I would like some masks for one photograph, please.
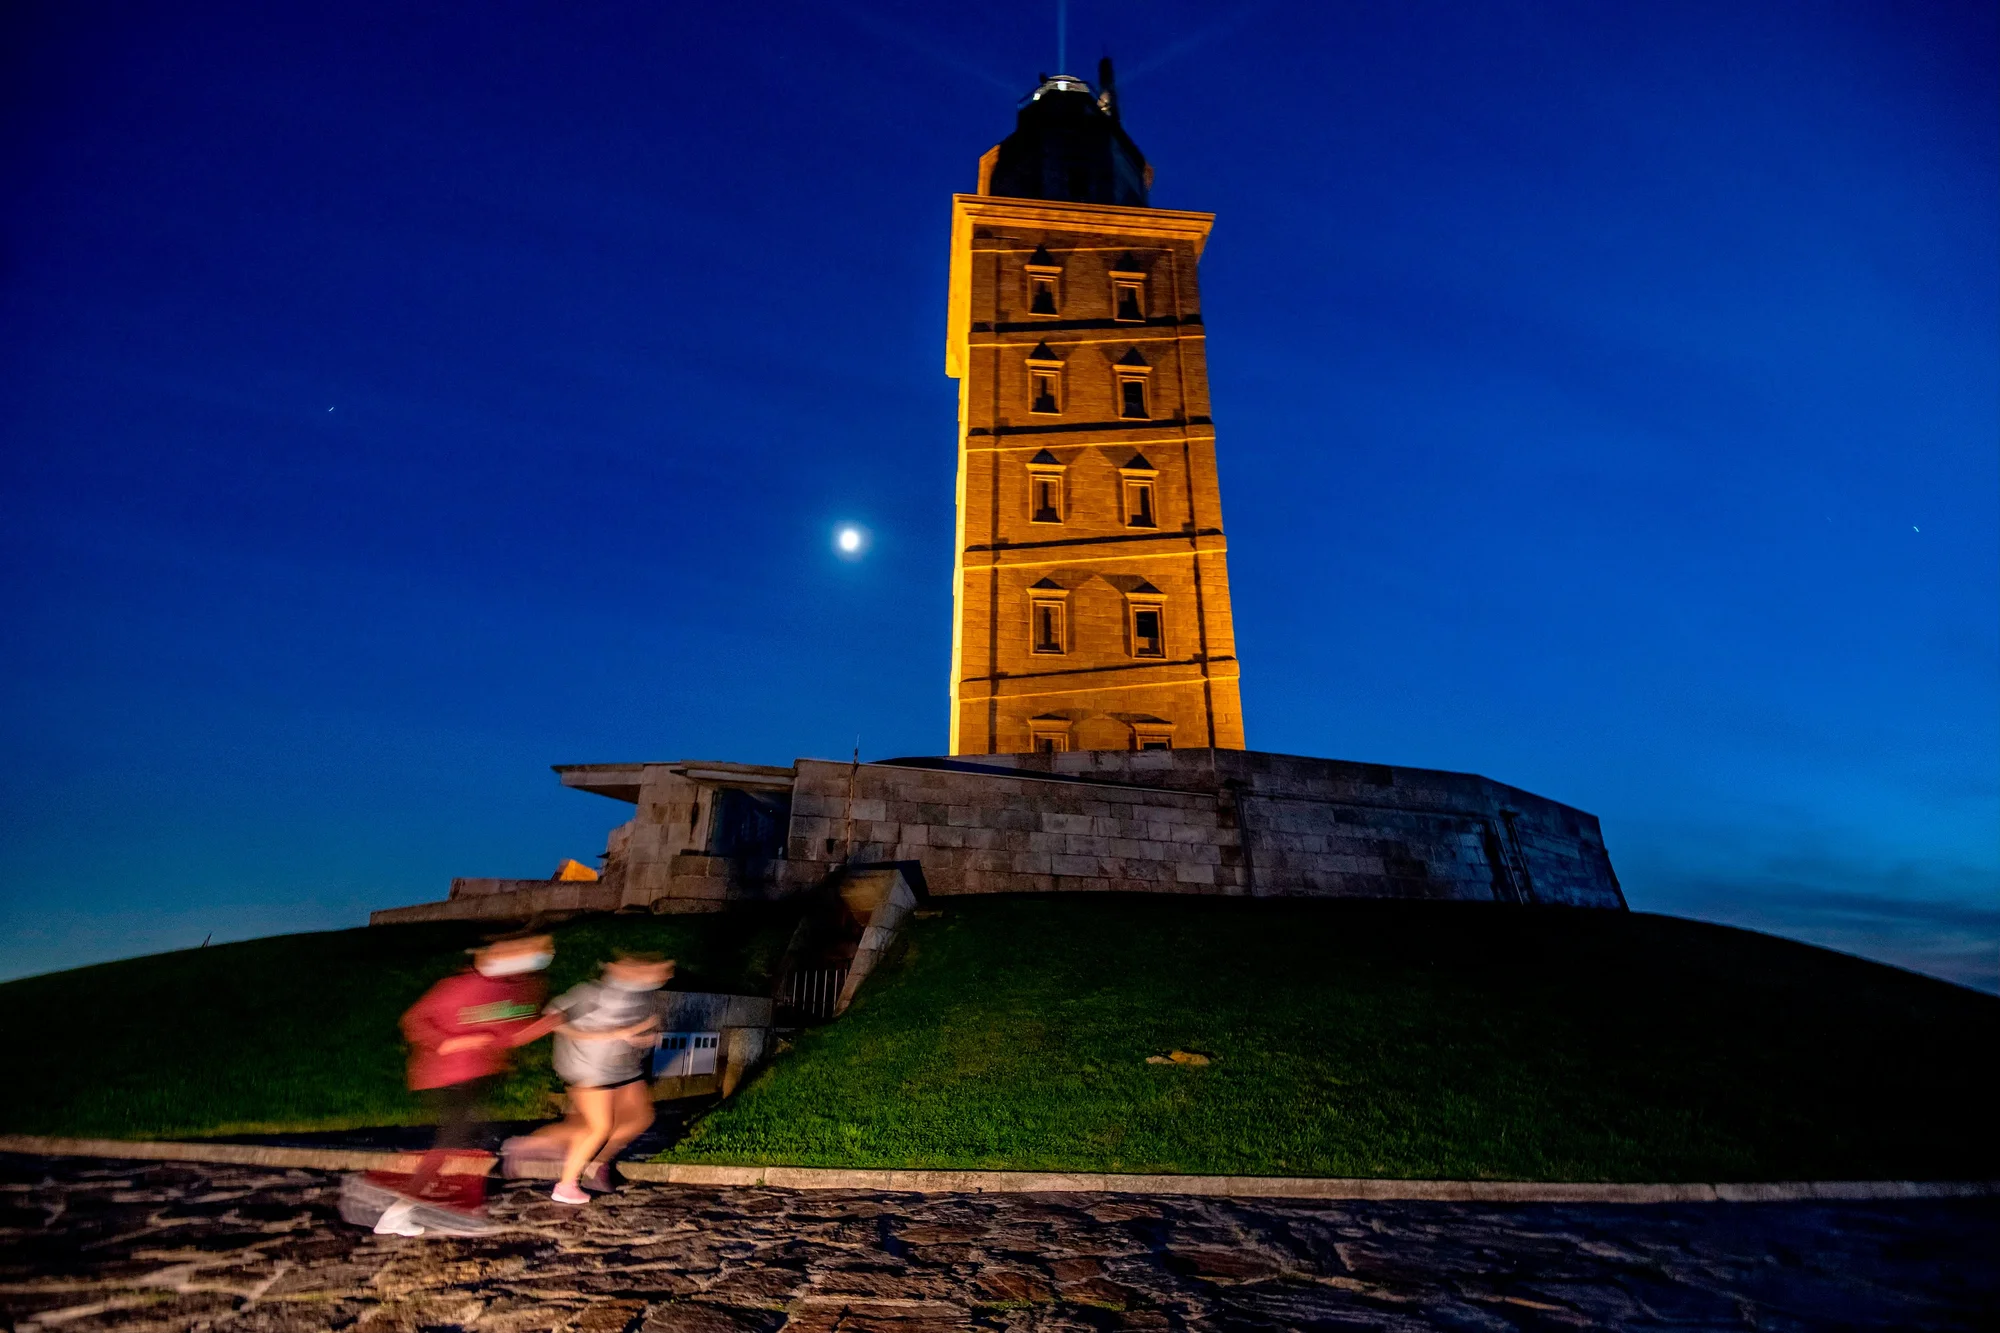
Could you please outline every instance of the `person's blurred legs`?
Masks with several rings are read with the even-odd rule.
[[[569,1090],[570,1106],[581,1115],[584,1127],[570,1138],[561,1177],[551,1195],[558,1201],[572,1203],[588,1201],[579,1186],[579,1178],[584,1168],[612,1133],[614,1089],[571,1086]]]
[[[555,1139],[566,1140],[573,1136],[583,1128],[582,1117],[572,1109],[560,1120],[541,1126],[524,1137],[539,1140]]]
[[[654,1123],[655,1115],[650,1086],[647,1081],[641,1080],[626,1084],[614,1090],[614,1126],[605,1144],[595,1155],[595,1160],[610,1162]]]
[[[548,1164],[553,1163],[558,1166],[566,1154],[570,1140],[585,1127],[580,1114],[572,1107],[562,1119],[543,1125],[528,1134],[508,1138],[503,1145],[504,1170],[509,1175],[544,1175]]]
[[[642,1079],[610,1090],[612,1097],[612,1126],[604,1144],[597,1151],[579,1181],[592,1188],[610,1190],[609,1166],[619,1154],[653,1124],[655,1116],[649,1083]]]
[[[420,1196],[440,1172],[449,1157],[470,1147],[477,1135],[482,1118],[481,1112],[490,1093],[500,1080],[499,1076],[486,1076],[432,1090],[429,1098],[438,1121],[438,1128],[433,1147],[421,1159],[406,1188],[411,1197]]]

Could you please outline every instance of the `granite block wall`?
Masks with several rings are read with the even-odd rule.
[[[1117,783],[1232,798],[1246,832],[1243,841],[1252,893],[1454,898],[1622,908],[1625,904],[1595,815],[1474,774],[1246,751],[1184,749],[1167,752],[1108,751],[978,757],[980,767],[993,771]]]
[[[456,893],[442,901],[378,910],[370,913],[370,924],[402,924],[431,921],[462,920],[525,920],[535,916],[558,917],[615,910],[621,905],[618,891],[601,883],[540,880],[486,880],[454,881],[477,886],[477,892]]]
[[[565,784],[632,802],[638,811],[611,836],[601,884],[461,880],[451,900],[374,914],[376,921],[523,916],[534,910],[720,911],[733,901],[783,898],[823,883],[843,866],[897,863],[929,894],[1109,891],[1243,895],[1426,898],[1622,908],[1625,903],[1594,815],[1476,775],[1242,751],[1201,749],[919,758],[858,764],[803,759],[786,769],[695,762],[564,768]],[[738,787],[788,805],[781,836],[753,850],[724,851],[716,833]]]
[[[858,766],[803,760],[798,763],[787,856],[794,861],[917,862],[933,893],[1104,891],[1445,898],[1621,907],[1622,899],[1594,816],[1473,775],[1228,751],[1110,752],[918,760]]]
[[[1233,816],[1211,795],[1048,779],[1043,776],[867,764],[858,766],[801,759],[797,769],[788,857],[796,861],[916,862],[931,893],[1110,891],[1225,893],[1246,891]]]

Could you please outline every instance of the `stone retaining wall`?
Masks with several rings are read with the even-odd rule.
[[[957,761],[909,760],[908,764],[969,763],[989,770],[1095,782],[1134,783],[1158,789],[1210,795],[1233,806],[1241,829],[1251,891],[1260,895],[1419,897],[1624,907],[1596,816],[1478,775],[1249,751],[1180,750],[1167,752],[1084,751],[1059,754],[989,756]]]
[[[921,758],[858,764],[802,759],[790,768],[695,762],[560,767],[566,785],[633,803],[636,815],[610,835],[604,879],[596,884],[460,880],[452,901],[375,913],[379,922],[626,908],[659,911],[719,910],[734,901],[783,898],[822,883],[842,865],[899,863],[934,894],[1094,891],[1450,899],[1623,908],[1624,902],[1595,816],[1476,775],[1244,751],[1181,750]]]
[[[977,772],[799,761],[787,855],[791,858],[920,863],[927,890],[938,894],[1067,891],[1246,892],[1236,829],[1224,826],[1225,812],[1211,796]]]
[[[371,911],[370,925],[456,920],[523,920],[534,916],[557,917],[616,910],[622,903],[617,888],[600,882],[539,880],[531,881],[482,880],[473,882],[487,886],[483,892],[455,895],[443,901]]]
[[[915,862],[932,893],[1116,891],[1495,900],[1620,908],[1624,903],[1594,816],[1473,775],[1226,751],[1178,751],[929,759],[859,765],[802,760],[797,764],[787,854],[791,861]]]

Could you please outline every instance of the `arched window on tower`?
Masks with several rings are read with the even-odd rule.
[[[1041,414],[1059,414],[1058,397],[1058,375],[1052,372],[1035,372],[1032,377],[1031,412]]]
[[[1133,651],[1135,657],[1164,657],[1164,637],[1161,608],[1157,606],[1140,606],[1133,609]]]
[[[1042,523],[1060,523],[1062,519],[1061,479],[1059,475],[1037,475],[1032,480],[1032,521]]]
[[[1059,602],[1038,602],[1036,608],[1036,628],[1035,651],[1043,653],[1061,653],[1063,649],[1063,608]]]
[[[1045,714],[1029,719],[1029,725],[1034,751],[1038,753],[1064,753],[1070,749],[1070,736],[1071,724],[1068,719],[1056,714]]]
[[[1056,524],[1064,522],[1064,465],[1049,450],[1041,450],[1027,465],[1029,476],[1029,505],[1031,522]]]
[[[1030,588],[1030,644],[1032,653],[1058,655],[1066,652],[1066,608],[1068,591],[1050,579],[1044,577]]]
[[[1124,521],[1128,528],[1157,528],[1155,511],[1155,490],[1158,472],[1143,454],[1136,454],[1119,469],[1122,483]]]
[[[1142,580],[1127,593],[1128,611],[1128,627],[1131,655],[1136,658],[1164,658],[1166,654],[1164,630],[1164,594],[1149,582]]]
[[[1126,419],[1147,419],[1151,416],[1148,400],[1150,367],[1137,348],[1131,348],[1114,367],[1118,386],[1119,415]]]
[[[1025,267],[1028,290],[1028,310],[1031,315],[1054,316],[1059,313],[1061,267],[1044,246],[1038,246]]]
[[[1110,272],[1113,301],[1113,316],[1116,321],[1137,323],[1145,321],[1145,297],[1146,275],[1133,255],[1127,251],[1116,263]]]
[[[1040,342],[1026,358],[1030,413],[1046,415],[1058,415],[1062,412],[1063,378],[1063,364],[1046,342]]]

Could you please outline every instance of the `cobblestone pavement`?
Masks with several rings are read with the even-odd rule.
[[[1247,1201],[1104,1195],[898,1195],[640,1185],[584,1209],[566,1209],[525,1185],[506,1190],[493,1209],[508,1229],[480,1239],[379,1238],[337,1220],[338,1176],[310,1171],[0,1157],[0,1309],[10,1330],[564,1330],[576,1333],[748,1333],[779,1330],[1448,1329],[1992,1329],[2000,1322],[2000,1201],[1812,1205],[1531,1206]]]

